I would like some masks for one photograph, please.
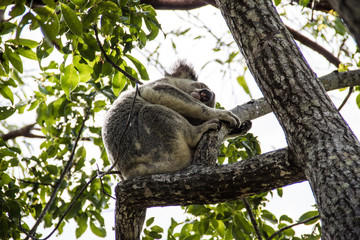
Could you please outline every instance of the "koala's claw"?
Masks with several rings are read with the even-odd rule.
[[[227,122],[230,126],[231,128],[235,129],[239,127],[241,123],[239,119],[236,115],[229,111],[226,111],[225,109],[223,118],[221,118],[221,120]]]

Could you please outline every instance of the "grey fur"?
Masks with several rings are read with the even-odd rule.
[[[124,93],[116,100],[108,112],[102,130],[103,139],[110,162],[116,162],[116,167],[121,173],[123,179],[133,178],[139,176],[161,173],[167,173],[179,171],[191,165],[194,151],[203,134],[210,129],[217,129],[220,120],[227,122],[234,128],[239,127],[240,121],[235,115],[228,111],[213,108],[215,103],[215,94],[204,84],[196,81],[196,75],[192,68],[183,62],[170,74],[166,74],[165,78],[143,85],[139,87],[139,94],[136,99],[130,124],[122,140],[120,138],[124,131],[131,108],[135,90],[131,90]]]

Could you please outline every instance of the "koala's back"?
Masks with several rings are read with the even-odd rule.
[[[183,126],[187,120],[178,113],[162,105],[149,103],[138,95],[135,101],[132,115],[128,129],[125,131],[126,126],[132,106],[135,91],[131,91],[120,96],[114,103],[108,112],[105,121],[103,129],[103,139],[109,158],[111,162],[116,162],[116,167],[120,171],[123,178],[127,178],[158,173],[174,172],[189,166],[192,160],[192,151],[183,139],[181,131],[176,126]],[[179,158],[183,161],[177,161]],[[174,159],[176,155],[178,159]]]

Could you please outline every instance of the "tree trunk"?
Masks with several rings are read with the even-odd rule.
[[[253,75],[266,99],[270,104],[285,133],[289,147],[294,155],[297,165],[302,167],[311,186],[318,206],[322,224],[322,239],[357,239],[360,234],[360,144],[338,112],[327,95],[324,89],[306,62],[301,53],[283,24],[270,0],[216,0],[218,4],[234,38],[243,54]]]

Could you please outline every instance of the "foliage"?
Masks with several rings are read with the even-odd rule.
[[[23,220],[29,216],[37,220],[57,185],[60,189],[43,220],[45,228],[53,228],[91,177],[96,175],[98,166],[102,168],[109,165],[101,139],[101,128],[96,123],[96,116],[106,109],[121,91],[127,88],[130,83],[123,75],[113,69],[108,62],[104,62],[94,35],[93,24],[98,24],[105,50],[114,63],[136,78],[147,80],[148,76],[145,68],[131,53],[133,48],[143,48],[148,41],[155,38],[160,28],[153,8],[138,1],[84,1],[80,0],[66,1],[44,1],[45,5],[39,6],[27,5],[27,1],[15,1],[9,0],[0,2],[0,7],[5,10],[5,20],[0,23],[0,94],[5,98],[1,100],[0,120],[8,119],[12,114],[27,114],[27,112],[36,112],[36,121],[45,137],[39,141],[40,153],[27,153],[23,143],[0,141],[0,239],[17,239],[24,238],[20,230],[30,231],[30,227]],[[61,234],[68,220],[74,219],[77,224],[76,237],[80,237],[89,226],[94,234],[102,237],[107,236],[101,211],[109,206],[109,197],[101,191],[111,194],[110,176],[106,176],[101,179],[94,180],[67,214],[57,231]],[[37,62],[41,71],[34,76],[28,77],[22,75],[27,64],[33,65]],[[60,175],[70,161],[71,167],[63,181],[59,182]],[[31,92],[29,82],[36,80],[37,90]],[[84,140],[78,146],[73,143],[79,134]],[[85,127],[83,135],[80,130],[85,121]],[[71,157],[74,148],[75,154]]]

